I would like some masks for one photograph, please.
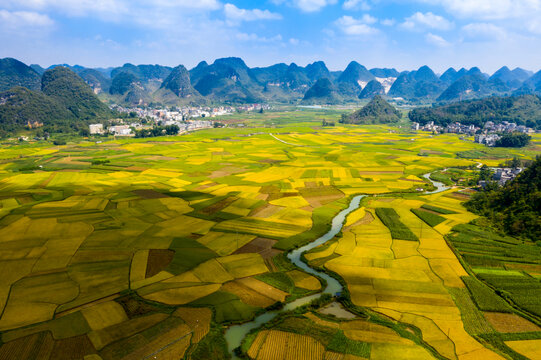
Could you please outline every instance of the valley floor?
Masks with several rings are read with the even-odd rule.
[[[210,129],[178,137],[93,141],[83,140],[59,147],[48,143],[4,144],[0,150],[0,308],[0,359],[120,359],[167,358],[218,359],[228,357],[223,331],[226,326],[250,320],[265,309],[322,290],[321,280],[294,267],[284,255],[287,251],[311,241],[327,231],[330,220],[357,194],[390,194],[386,197],[366,197],[362,208],[351,214],[341,235],[305,256],[311,265],[339,275],[347,290],[340,300],[348,318],[335,317],[318,308],[284,315],[248,337],[242,347],[247,357],[261,359],[422,359],[535,358],[541,351],[540,314],[493,292],[496,286],[476,274],[495,271],[490,265],[470,264],[467,252],[480,240],[472,235],[469,247],[460,247],[452,241],[453,228],[476,218],[461,205],[469,196],[459,187],[434,195],[419,195],[419,189],[431,186],[421,175],[446,168],[458,169],[466,180],[475,176],[479,162],[493,166],[515,155],[530,158],[539,153],[541,140],[537,135],[527,150],[488,149],[453,135],[412,134],[384,126],[343,126],[320,128],[321,118],[334,119],[332,115],[310,111],[254,115],[244,129]],[[521,275],[539,282],[541,261],[535,257],[526,263],[508,261],[499,275]],[[478,303],[478,290],[494,295],[504,304],[490,312]]]

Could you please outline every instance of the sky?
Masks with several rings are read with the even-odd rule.
[[[505,65],[511,68],[520,67],[534,71],[541,69],[541,0],[230,0],[0,0],[0,57],[14,57],[28,64],[36,63],[45,67],[58,63],[77,64],[89,67],[119,66],[125,63],[141,64],[184,65],[189,68],[204,60],[210,63],[217,58],[232,56],[241,57],[251,67],[294,62],[302,66],[322,59],[331,70],[343,70],[352,59],[368,67],[393,67],[399,70],[411,70],[427,64],[439,74],[451,66],[456,68],[477,66],[490,73]]]

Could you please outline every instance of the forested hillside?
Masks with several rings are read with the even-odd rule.
[[[524,125],[534,128],[541,129],[541,97],[534,95],[525,95],[516,97],[492,97],[480,100],[464,101],[447,105],[424,108],[418,108],[413,110],[408,114],[411,121],[418,122],[423,125],[431,121],[438,125],[445,126],[454,122],[460,122],[464,124],[472,124],[481,127],[488,121],[499,123],[505,121],[514,122],[520,125]]]
[[[504,231],[508,234],[519,237],[525,237],[535,241],[541,241],[541,158],[539,155],[535,162],[522,173],[513,181],[501,188],[482,191],[473,196],[473,198],[465,204],[469,210],[490,219],[494,226]]]

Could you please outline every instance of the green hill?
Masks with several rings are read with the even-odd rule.
[[[15,87],[0,94],[0,137],[6,137],[17,131],[21,130],[29,125],[34,127],[39,126],[55,125],[55,123],[64,123],[75,120],[75,116],[57,101],[40,92],[30,90],[23,87]]]
[[[348,124],[377,124],[398,122],[401,118],[401,113],[397,110],[380,96],[376,95],[368,104],[359,110],[349,115],[343,114],[340,122]]]
[[[376,80],[371,80],[365,87],[361,92],[359,95],[360,100],[361,99],[368,99],[372,98],[377,95],[385,95],[385,90],[381,83]]]
[[[77,74],[93,89],[94,93],[98,94],[104,92],[108,92],[111,85],[111,79],[107,78],[104,74],[94,69],[84,69]]]
[[[388,95],[392,97],[400,97],[413,100],[424,100],[436,98],[438,96],[445,90],[446,86],[434,73],[428,66],[424,66],[415,71],[401,74],[396,80],[389,91]]]
[[[144,82],[154,80],[164,80],[172,72],[172,68],[166,66],[156,65],[134,65],[128,63],[120,67],[113,69],[111,73],[111,78],[115,77],[121,73],[130,73],[134,75],[139,79]]]
[[[127,93],[131,88],[133,84],[139,84],[140,82],[139,78],[131,72],[120,72],[112,79],[112,83],[108,92],[113,95],[123,95]]]
[[[202,95],[214,100],[229,103],[243,103],[258,102],[262,100],[261,90],[263,90],[262,86],[259,84],[255,75],[241,58],[226,58],[218,59],[211,65],[199,64],[196,71],[192,70],[191,79],[195,89]]]
[[[11,58],[5,58],[0,60],[0,92],[8,90],[16,86],[22,86],[32,90],[40,90],[40,76],[34,69],[15,59]]]
[[[42,80],[42,92],[30,90],[23,87],[16,87],[0,94],[0,138],[12,135],[16,132],[29,127],[34,128],[42,126],[42,130],[50,133],[61,132],[76,132],[87,127],[88,123],[110,118],[113,114],[106,105],[101,102],[94,94],[91,88],[77,75],[69,69],[60,67],[45,71]]]
[[[55,100],[67,108],[78,119],[83,120],[87,120],[99,118],[109,118],[112,114],[110,109],[96,97],[91,88],[76,74],[72,71],[64,67],[57,67],[45,72],[42,78],[42,90],[44,94]]]
[[[306,93],[302,101],[305,104],[336,104],[340,102],[341,98],[335,86],[331,82],[328,78],[323,78],[318,80]]]
[[[170,75],[166,78],[161,87],[163,89],[167,89],[174,93],[177,97],[186,98],[199,95],[192,85],[190,80],[190,76],[187,70],[183,65],[179,65],[178,67],[174,68]]]
[[[442,105],[429,108],[420,108],[412,110],[409,114],[410,121],[418,122],[423,125],[432,120],[437,125],[445,126],[453,122],[460,122],[467,125],[473,124],[482,128],[488,120],[496,123],[500,123],[504,121],[514,122],[520,125],[525,125],[534,128],[541,129],[541,97],[534,95],[525,95],[514,97],[492,97],[479,100],[470,100],[446,105]]]

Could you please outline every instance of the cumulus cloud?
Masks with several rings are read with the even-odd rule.
[[[378,30],[370,25],[375,23],[378,20],[369,15],[365,14],[361,19],[359,19],[349,16],[344,16],[335,21],[335,25],[346,35],[355,36],[377,34]]]
[[[456,16],[465,18],[492,19],[499,19],[516,18],[524,16],[529,16],[533,13],[539,14],[541,11],[541,0],[424,0],[424,2],[441,5],[450,13]]]
[[[290,44],[296,46],[297,44],[298,46],[300,42],[299,39],[294,38],[290,38],[289,41]]]
[[[535,34],[540,34],[541,36],[541,21],[540,19],[536,19],[529,22],[528,21],[527,27],[529,31]]]
[[[268,10],[253,9],[251,10],[245,9],[241,9],[232,4],[229,3],[224,6],[224,12],[227,19],[231,22],[251,21],[264,20],[278,20],[283,18],[280,14],[271,12]]]
[[[44,28],[51,27],[55,23],[49,16],[35,12],[25,11],[16,11],[12,12],[5,10],[0,10],[0,27],[7,29],[17,29],[40,28]]]
[[[337,0],[270,0],[277,5],[286,4],[297,8],[304,12],[316,12],[329,5],[337,4]]]
[[[461,31],[463,35],[467,38],[471,40],[485,41],[486,40],[500,40],[506,38],[507,34],[504,29],[494,24],[490,23],[471,23],[462,27]]]
[[[280,42],[282,41],[282,37],[280,34],[270,38],[258,36],[257,34],[253,33],[239,33],[237,34],[236,35],[236,39],[242,41],[247,41],[260,42],[267,43],[276,42]]]
[[[381,19],[381,24],[385,26],[394,26],[396,22],[396,20],[394,19],[383,19],[382,21]]]
[[[32,9],[47,10],[58,10],[73,15],[84,15],[90,12],[125,12],[129,9],[142,7],[153,8],[177,8],[207,10],[216,10],[221,8],[221,3],[217,0],[154,0],[150,5],[148,1],[140,0],[80,0],[76,1],[70,0],[0,0],[0,5],[8,7],[23,7]]]
[[[429,33],[427,34],[426,34],[425,38],[428,43],[438,47],[446,47],[450,46],[450,43],[442,37],[438,35],[430,33]]]
[[[370,10],[370,5],[364,0],[346,0],[343,5],[343,9],[348,10],[359,10],[366,11]]]
[[[405,19],[401,26],[406,29],[411,30],[434,29],[439,30],[449,30],[453,28],[454,24],[443,17],[438,15],[436,15],[431,12],[423,13],[417,12],[409,17]]]
[[[97,17],[103,20],[132,21],[144,23],[145,18],[171,17],[173,16],[180,17],[189,13],[201,13],[221,9],[223,5],[217,0],[157,0],[150,2],[143,0],[42,0],[0,0],[0,5],[6,9],[29,10],[44,12],[54,12],[72,17]]]

